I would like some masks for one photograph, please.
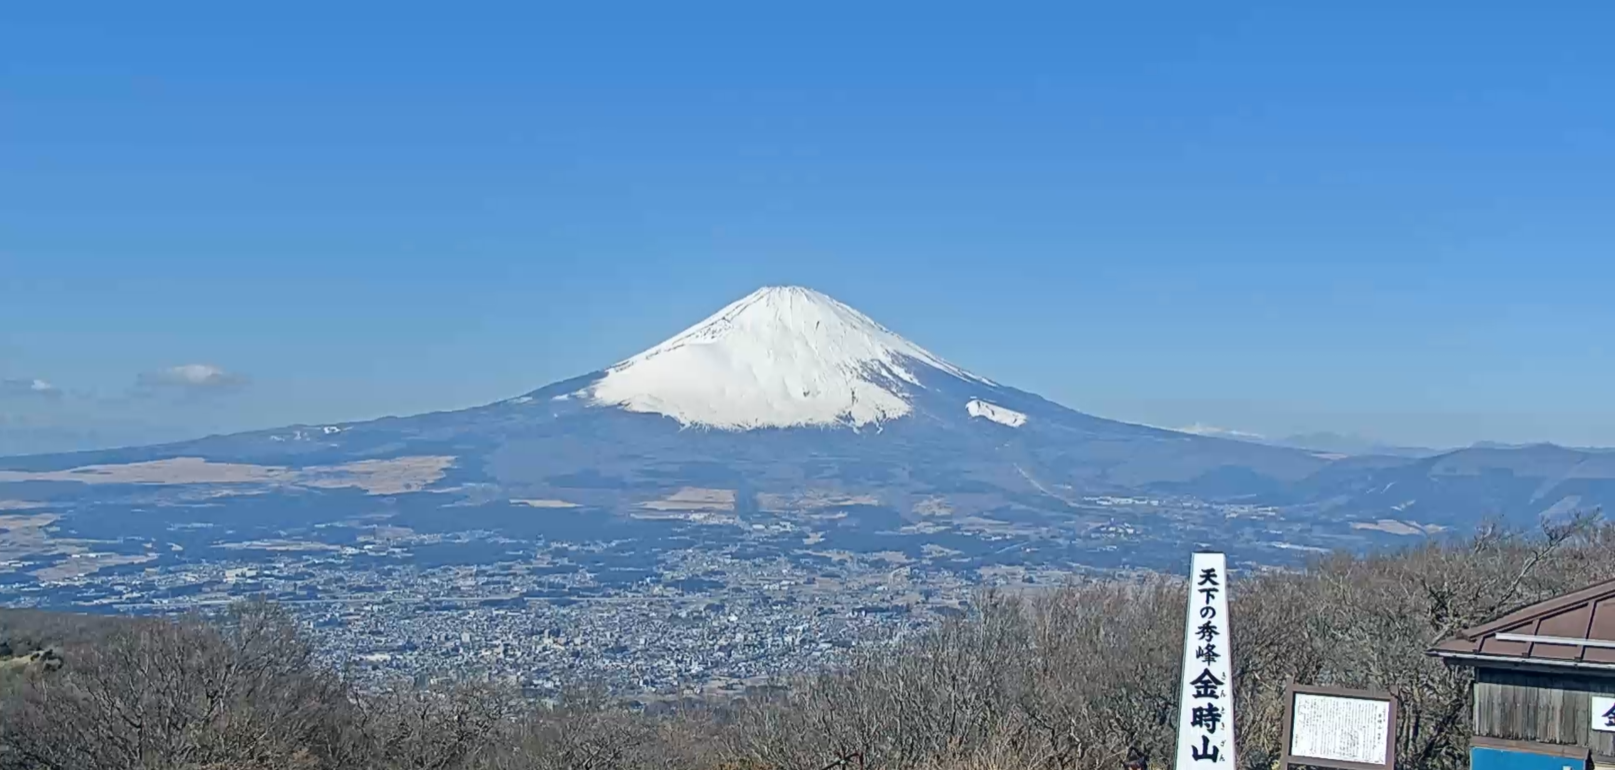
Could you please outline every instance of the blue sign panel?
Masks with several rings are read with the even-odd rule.
[[[1486,747],[1472,747],[1471,752],[1471,770],[1586,770],[1586,761],[1575,758]]]

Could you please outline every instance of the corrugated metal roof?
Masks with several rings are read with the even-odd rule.
[[[1583,668],[1594,667],[1615,669],[1615,579],[1525,607],[1492,621],[1463,631],[1438,643],[1430,653],[1449,658]]]

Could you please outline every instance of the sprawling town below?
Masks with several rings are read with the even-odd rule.
[[[1329,533],[1300,513],[1249,506],[1212,504],[1186,498],[1096,497],[1085,500],[1089,512],[1063,525],[990,522],[929,523],[885,531],[852,513],[684,519],[596,521],[570,539],[400,521],[408,517],[374,515],[336,522],[186,520],[183,508],[145,509],[163,520],[94,516],[14,511],[0,523],[0,604],[112,613],[157,614],[216,611],[242,598],[263,597],[284,605],[318,635],[324,657],[364,681],[490,680],[514,684],[541,698],[583,681],[642,698],[721,697],[822,668],[868,645],[888,644],[965,609],[980,589],[1030,590],[1089,575],[1169,568],[1201,538],[1236,536],[1230,554],[1242,569],[1299,563],[1307,554],[1361,545],[1361,537],[1390,533],[1358,527]],[[138,521],[145,529],[105,533],[100,540],[67,537],[113,522]]]

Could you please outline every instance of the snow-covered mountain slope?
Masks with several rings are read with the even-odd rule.
[[[1028,418],[1026,414],[979,399],[972,399],[966,403],[966,412],[973,417],[979,417],[1011,427],[1020,427],[1026,424]]]
[[[579,394],[593,404],[670,417],[685,425],[734,430],[846,425],[855,427],[898,419],[912,412],[913,394],[942,377],[990,386],[992,382],[962,370],[891,331],[856,310],[819,292],[799,287],[766,287],[746,296],[672,338],[608,369],[603,377]]]

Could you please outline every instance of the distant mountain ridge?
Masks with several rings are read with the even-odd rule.
[[[1273,442],[1277,445],[1350,455],[1383,455],[1403,457],[1424,457],[1436,455],[1450,450],[1422,447],[1396,445],[1361,436],[1322,431],[1288,436]]]
[[[1145,494],[1298,506],[1341,517],[1452,522],[1493,514],[1523,520],[1571,506],[1596,506],[1615,499],[1615,454],[1557,448],[1342,451],[1344,438],[1320,434],[1267,444],[1142,426],[1088,415],[958,368],[840,302],[806,288],[768,287],[743,298],[663,343],[610,367],[482,407],[329,426],[296,426],[148,447],[0,460],[0,487],[79,467],[195,457],[218,463],[330,468],[413,457],[453,458],[446,471],[427,486],[439,490],[478,488],[485,497],[552,500],[624,513],[685,488],[730,489],[743,506],[762,496],[817,492],[868,495],[906,516],[921,500],[945,500],[952,511],[1033,517],[1068,515],[1094,496]]]
[[[1176,430],[1197,435],[1212,436],[1312,451],[1345,455],[1380,455],[1404,457],[1422,457],[1436,455],[1450,450],[1394,445],[1357,435],[1349,435],[1323,431],[1297,434],[1275,439],[1257,433],[1196,423]]]

